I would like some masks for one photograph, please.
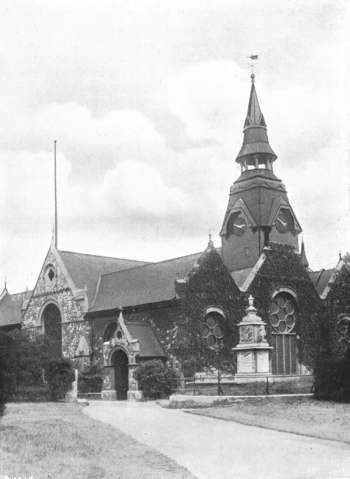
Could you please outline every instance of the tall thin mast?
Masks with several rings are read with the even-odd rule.
[[[54,242],[55,248],[57,248],[58,240],[58,233],[57,204],[57,174],[56,153],[56,146],[57,140],[54,140]]]

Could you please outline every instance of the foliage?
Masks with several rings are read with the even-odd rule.
[[[138,366],[135,372],[135,376],[143,393],[145,398],[154,399],[163,397],[167,397],[177,390],[178,374],[176,370],[163,364],[163,362],[159,360],[153,360],[151,361],[146,361]]]
[[[71,388],[72,383],[74,380],[74,372],[70,360],[61,359],[59,360],[54,360],[49,362],[46,368],[45,373],[45,377],[47,381],[51,396],[52,400],[56,401],[60,399],[64,399],[65,395]]]
[[[341,270],[336,272],[334,281],[331,289],[328,294],[321,323],[321,330],[322,336],[321,347],[314,366],[314,389],[316,397],[322,399],[330,399],[336,401],[350,402],[350,354],[349,335],[350,331],[342,331],[338,328],[340,320],[345,316],[347,319],[350,315],[350,269],[349,264],[345,262]]]
[[[10,349],[11,339],[8,334],[0,332],[0,337],[0,417],[4,414],[5,408],[6,403],[10,397],[11,385],[10,362],[9,351]]]
[[[335,358],[331,358],[323,356],[317,364],[314,370],[314,393],[316,398],[323,399],[332,400],[340,402],[350,402],[350,347],[349,347],[343,359]]]
[[[78,389],[79,393],[90,393],[101,392],[103,381],[103,374],[102,369],[98,364],[94,364],[79,373],[78,385]]]
[[[209,245],[187,278],[187,284],[183,291],[183,307],[182,316],[178,324],[177,334],[171,352],[180,362],[185,376],[192,376],[195,372],[213,368],[218,368],[230,372],[234,372],[234,363],[232,348],[237,342],[237,330],[236,325],[241,319],[243,310],[239,291],[223,263],[221,258],[214,248]],[[223,322],[224,337],[219,347],[214,349],[210,347],[202,336],[203,323],[208,306],[215,306],[221,309],[224,315]]]
[[[249,291],[254,297],[254,302],[259,314],[267,324],[267,337],[270,344],[272,331],[269,322],[268,312],[272,295],[278,288],[287,288],[295,292],[297,297],[298,311],[296,330],[298,345],[299,361],[308,367],[312,368],[316,362],[324,340],[324,323],[322,319],[322,304],[306,270],[292,247],[285,245],[270,243],[270,247],[264,249],[266,260],[256,275]]]
[[[326,306],[327,319],[329,324],[329,334],[328,343],[332,357],[340,359],[344,357],[348,348],[348,343],[347,338],[339,336],[338,331],[337,324],[341,316],[344,315],[350,317],[350,264],[345,264],[343,268],[339,271],[336,274],[335,280],[327,297]]]
[[[2,339],[0,342],[4,353],[4,357],[6,376],[6,386],[7,394],[10,399],[15,401],[22,400],[48,400],[48,390],[44,382],[44,371],[51,360],[55,359],[55,350],[52,346],[52,341],[42,335],[32,335],[26,330],[14,330],[5,335],[1,335]]]
[[[50,401],[51,397],[50,391],[47,385],[43,384],[44,385],[37,385],[33,386],[25,385],[19,385],[16,389],[16,393],[11,399],[16,402],[40,402],[44,401],[45,402]]]

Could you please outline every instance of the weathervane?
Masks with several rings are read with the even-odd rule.
[[[251,78],[254,79],[255,77],[254,68],[259,57],[257,54],[252,54],[247,58],[250,60],[249,65],[251,69]]]

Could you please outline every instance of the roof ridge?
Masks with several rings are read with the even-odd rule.
[[[106,276],[124,272],[126,271],[130,271],[143,268],[154,265],[162,264],[168,262],[174,261],[179,259],[202,254],[204,252],[197,252],[195,253],[194,253],[177,257],[164,260],[156,262],[151,262],[130,268],[125,268],[125,269],[112,272],[105,273],[100,275],[101,278]]]
[[[124,258],[111,256],[99,255],[94,254],[90,253],[81,253],[76,251],[72,251],[64,250],[58,249],[60,250],[56,250],[60,253],[66,253],[78,255],[91,256],[101,258],[105,258],[119,260],[124,260],[137,262],[144,263],[146,262],[142,260],[138,260],[130,258]]]

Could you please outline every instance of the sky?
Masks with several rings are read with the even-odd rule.
[[[242,142],[242,130],[248,103],[250,84],[249,54],[260,54],[256,69],[256,89],[268,128],[270,144],[279,157],[274,165],[274,172],[286,185],[291,204],[302,227],[307,254],[312,268],[333,267],[337,263],[339,251],[350,251],[349,154],[349,45],[346,32],[349,16],[348,2],[341,0],[244,0],[153,0],[124,1],[1,0],[0,10],[0,283],[6,279],[9,291],[14,292],[33,287],[50,244],[53,224],[53,140],[58,140],[58,249],[154,261],[205,250],[210,230],[216,245],[220,246],[219,232],[227,204],[229,188],[240,172],[235,160]]]

